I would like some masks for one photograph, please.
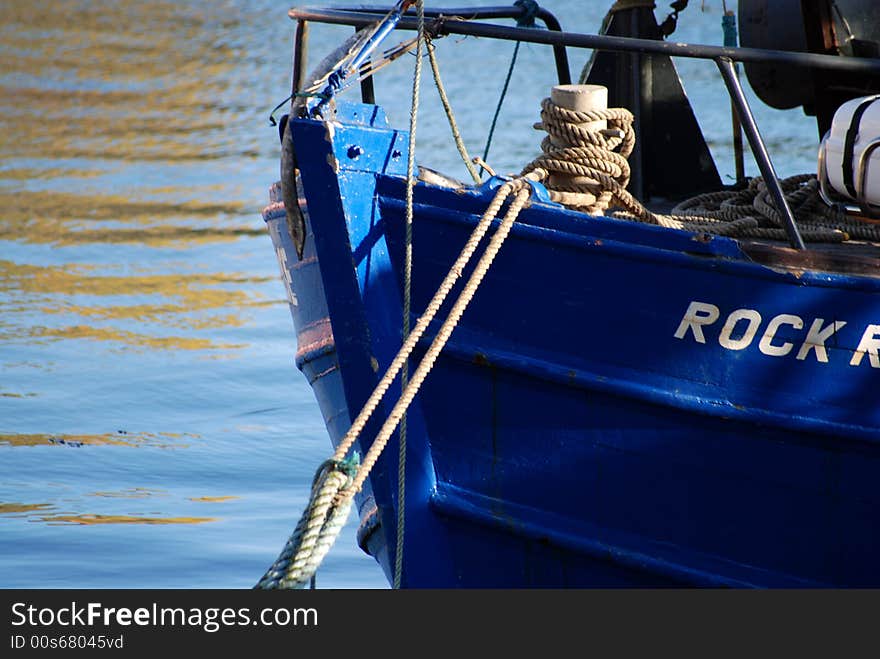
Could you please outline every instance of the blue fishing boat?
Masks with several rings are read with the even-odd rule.
[[[277,254],[296,330],[296,363],[312,387],[336,452],[318,471],[311,501],[282,555],[260,581],[259,588],[300,587],[308,583],[352,505],[360,518],[358,542],[380,564],[392,585],[405,588],[679,586],[780,587],[863,587],[880,585],[880,365],[880,163],[871,164],[880,141],[880,10],[873,2],[742,1],[724,17],[728,28],[739,29],[740,45],[687,45],[666,39],[687,2],[674,2],[669,19],[657,21],[652,2],[615,2],[597,35],[563,31],[551,12],[521,0],[511,7],[434,9],[403,0],[391,8],[291,9],[296,28],[292,102],[281,122],[281,177],[263,214]],[[413,154],[409,129],[390,126],[371,84],[371,74],[408,51],[427,62],[445,35],[467,35],[545,45],[554,50],[557,69],[540,112],[541,154],[516,176],[475,171],[472,182],[461,182],[431,168],[430,153]],[[744,135],[762,176],[723,184],[677,77],[676,57],[710,60],[727,87],[736,135]],[[740,68],[762,102],[817,116],[816,172],[781,181],[761,136],[742,86]],[[310,22],[354,25],[356,34],[309,73],[305,52]],[[572,51],[591,57],[575,85],[568,70]],[[360,101],[342,92],[359,84]],[[388,47],[392,35],[407,35],[398,46]]]

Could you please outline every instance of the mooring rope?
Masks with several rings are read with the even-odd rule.
[[[294,531],[286,543],[280,555],[256,585],[256,589],[282,589],[301,588],[309,583],[347,520],[352,502],[351,498],[337,501],[337,493],[350,483],[357,465],[357,455],[347,461],[326,460],[319,468],[313,481],[310,500]]]
[[[496,218],[508,196],[516,189],[521,189],[522,185],[515,180],[503,184],[498,190],[462,250],[415,325],[362,409],[337,447],[332,459],[338,461],[344,460],[356,440],[406,361],[434,318],[471,259],[492,221]]]
[[[531,192],[529,181],[536,181],[547,173],[542,170],[537,170],[527,175],[508,181],[501,185],[454,263],[365,404],[330,459],[323,464],[315,481],[310,502],[281,554],[256,587],[261,588],[302,588],[307,584],[343,526],[355,494],[359,491],[424,381],[485,276]],[[512,200],[505,215],[419,365],[371,445],[365,457],[353,473],[353,458],[347,456],[386,393],[398,375],[472,258],[479,244],[511,195]]]
[[[462,159],[473,181],[478,184],[481,182],[480,176],[476,169],[464,143],[441,77],[433,43],[429,37],[426,41],[426,46],[436,87],[443,107],[448,120],[455,144]]]
[[[407,165],[405,225],[405,254],[403,280],[404,296],[402,326],[403,339],[406,339],[410,331],[412,264],[413,189],[416,182],[415,165],[416,133],[420,94],[422,62],[422,50],[425,45],[424,0],[418,0],[416,4],[418,17],[416,55],[412,88]],[[397,532],[396,538],[395,567],[393,577],[393,588],[399,589],[401,585],[405,526],[405,485],[406,463],[407,421],[405,412],[399,424]],[[401,388],[403,392],[407,387],[409,375],[409,362],[404,360],[401,373]]]
[[[653,213],[626,191],[631,171],[627,159],[635,144],[632,113],[622,108],[579,112],[560,107],[548,98],[542,102],[541,119],[534,127],[549,133],[541,143],[542,153],[522,170],[523,175],[542,168],[551,175],[542,181],[548,189],[552,200],[579,211],[654,224],[666,227],[734,237],[786,240],[787,235],[763,179],[756,177],[743,190],[711,192],[681,202],[667,214]],[[880,229],[877,225],[851,220],[837,208],[828,206],[820,199],[816,175],[804,174],[781,180],[782,189],[796,219],[803,240],[815,242],[839,242],[850,239],[880,240]],[[588,129],[585,124],[605,120],[608,128],[602,130]]]
[[[411,403],[459,321],[467,306],[471,301],[521,210],[531,194],[531,189],[524,183],[524,179],[516,179],[511,187],[514,192],[514,197],[503,219],[449,314],[436,335],[402,395],[393,408],[367,453],[350,486],[346,487],[337,497],[342,497],[359,491],[403,414]]]

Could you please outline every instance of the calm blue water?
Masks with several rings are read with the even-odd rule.
[[[268,126],[268,112],[289,93],[293,23],[286,18],[286,1],[150,2],[0,2],[0,453],[0,587],[68,588],[251,587],[277,555],[305,504],[313,471],[330,453],[329,441],[309,386],[293,364],[295,342],[273,251],[260,216],[268,185],[278,178],[277,130]],[[442,72],[466,141],[475,154],[481,150],[513,45],[451,37],[438,43]],[[554,75],[550,52],[524,44],[489,160],[498,171],[516,171],[535,155],[541,137],[530,129]],[[725,93],[711,63],[687,63],[679,69],[724,177],[732,176],[728,104],[711,105]],[[811,118],[755,107],[780,175],[814,169],[815,129]],[[317,575],[319,588],[387,588],[377,565],[355,546],[353,517]],[[418,147],[423,164],[464,177],[426,68]],[[407,56],[381,73],[376,92],[394,123],[406,124],[413,59]],[[720,44],[720,2],[707,1],[704,13],[697,2],[681,15],[676,40]],[[548,0],[545,4],[571,30],[596,31],[609,1]],[[351,30],[314,26],[311,43],[314,62]],[[578,72],[587,54],[572,52],[572,70]]]

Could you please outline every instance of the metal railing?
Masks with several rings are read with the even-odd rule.
[[[526,7],[512,7],[425,9],[425,30],[433,38],[451,35],[471,36],[548,45],[553,47],[559,83],[566,84],[571,80],[566,49],[570,47],[686,58],[712,60],[718,68],[745,132],[754,158],[782,219],[783,226],[794,249],[803,250],[805,246],[736,72],[734,62],[774,63],[800,67],[827,69],[880,77],[880,59],[845,58],[829,55],[763,49],[699,45],[649,39],[577,33],[562,31],[558,20],[548,10],[540,9],[536,16],[547,26],[547,30],[499,25],[479,21],[502,18],[518,19],[527,15]],[[297,22],[294,62],[294,93],[298,92],[305,75],[308,21],[348,26],[361,29],[372,24],[391,9],[378,7],[354,7],[336,9],[303,7],[290,9],[289,16]],[[402,16],[395,29],[416,30],[419,24],[413,15]],[[366,101],[373,102],[372,83],[361,88]]]

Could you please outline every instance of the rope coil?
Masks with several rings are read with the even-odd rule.
[[[548,133],[541,144],[542,153],[522,170],[523,174],[545,169],[549,176],[541,178],[552,200],[574,210],[679,229],[732,237],[786,240],[787,235],[762,177],[753,178],[745,189],[706,193],[681,202],[667,214],[653,213],[626,191],[630,176],[630,169],[627,159],[635,144],[632,113],[622,108],[577,112],[556,105],[549,97],[542,102],[541,120],[533,126]],[[802,174],[781,181],[783,191],[805,241],[833,243],[851,239],[880,240],[880,226],[850,219],[840,209],[826,205],[820,198],[816,175]],[[588,128],[587,124],[603,120],[607,122],[608,128],[600,130]]]

